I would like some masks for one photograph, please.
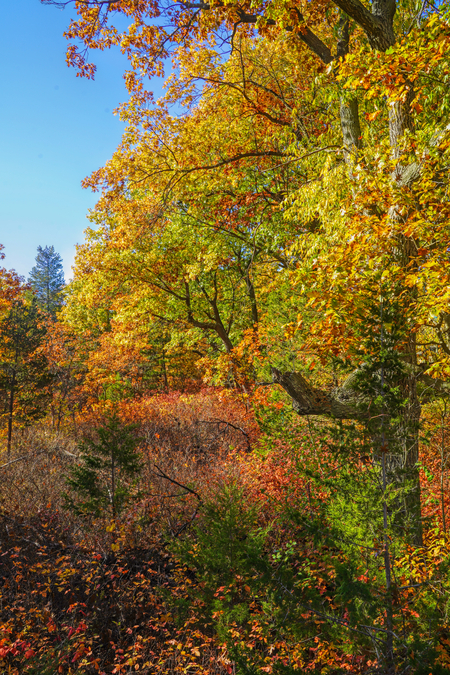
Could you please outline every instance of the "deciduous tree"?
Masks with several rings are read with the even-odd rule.
[[[449,108],[446,80],[450,35],[445,5],[437,8],[411,2],[400,5],[394,0],[375,1],[369,9],[359,0],[337,0],[327,5],[316,2],[293,5],[282,3],[160,3],[94,2],[77,4],[78,20],[73,22],[66,35],[82,47],[70,46],[67,59],[84,75],[92,77],[96,68],[86,60],[88,49],[119,45],[130,59],[132,70],[125,75],[131,99],[122,109],[122,117],[130,123],[119,151],[105,169],[95,174],[87,184],[104,188],[103,206],[118,211],[131,202],[139,211],[142,195],[151,199],[153,214],[155,205],[165,207],[178,184],[194,185],[210,196],[217,176],[221,182],[226,167],[257,167],[257,175],[275,175],[273,159],[292,168],[297,180],[287,175],[288,192],[278,191],[284,209],[290,205],[285,222],[297,222],[309,235],[297,238],[289,248],[296,267],[285,274],[309,311],[291,319],[292,329],[304,325],[303,351],[319,355],[325,365],[340,355],[359,367],[370,356],[361,352],[351,324],[356,311],[363,317],[374,286],[387,279],[401,290],[401,351],[406,373],[398,383],[405,405],[397,434],[403,434],[402,450],[388,454],[393,465],[399,462],[416,484],[416,508],[419,501],[418,460],[418,432],[405,434],[404,429],[417,429],[421,412],[420,383],[426,375],[448,375],[448,202],[445,193],[448,171],[449,132],[447,126]],[[293,89],[323,92],[323,107],[334,117],[324,133],[304,133],[296,124],[293,106],[286,126],[280,111],[290,99],[259,80],[256,87],[243,67],[241,79],[226,76],[221,64],[228,59],[232,63],[242,38],[264,46],[269,53],[278,39],[284,44],[302,77],[292,78]],[[272,378],[289,393],[299,414],[334,416],[344,420],[361,416],[349,379],[329,391],[310,383],[303,372],[275,369]],[[170,87],[177,98],[177,82],[187,86],[185,98],[189,115],[178,120],[168,117],[163,105],[150,115],[146,114],[151,95],[145,90],[145,77],[162,72],[167,56],[175,59]],[[248,128],[240,135],[234,119],[227,119],[227,108],[211,108],[207,118],[203,117],[215,87],[246,102],[249,119],[256,120],[250,150]],[[263,116],[260,104],[263,92],[282,102],[273,117],[266,106],[264,133],[275,118],[278,131],[267,139],[258,125]],[[191,131],[189,149],[182,136],[196,122],[205,132],[206,146]],[[126,17],[127,27],[122,30],[113,25],[113,9]],[[203,60],[212,76],[189,68]],[[293,73],[279,70],[276,81],[287,81]],[[213,137],[214,120],[220,120],[220,136]],[[421,543],[421,528],[418,522],[414,541]],[[236,214],[238,201],[233,196],[230,207]],[[206,84],[200,92],[195,86],[200,79]],[[124,233],[131,222],[127,217],[122,225]]]
[[[45,329],[40,322],[39,311],[35,300],[28,301],[23,297],[14,300],[10,309],[0,320],[0,384],[1,406],[0,418],[7,428],[7,451],[9,459],[11,453],[13,426],[18,423],[26,425],[45,416],[49,399],[49,385],[52,378],[47,368],[46,358],[39,349],[45,336]]]

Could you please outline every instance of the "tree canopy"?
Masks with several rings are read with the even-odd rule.
[[[84,182],[103,193],[92,215],[93,227],[77,258],[75,282],[67,316],[80,317],[80,306],[109,312],[108,328],[122,344],[131,321],[144,326],[155,319],[171,327],[171,346],[183,343],[199,352],[216,381],[232,379],[247,391],[270,365],[273,381],[285,388],[299,414],[355,419],[373,416],[373,400],[367,400],[365,413],[345,373],[366,366],[373,356],[354,324],[354,318],[366,325],[386,307],[397,307],[395,322],[381,318],[377,327],[380,342],[393,330],[392,348],[401,352],[405,371],[398,381],[404,403],[396,434],[404,437],[389,461],[400,463],[416,486],[416,500],[419,504],[418,433],[423,389],[439,391],[449,368],[448,277],[448,202],[446,195],[449,147],[447,78],[449,32],[445,5],[437,8],[390,0],[367,7],[358,0],[342,0],[330,4],[310,3],[296,7],[282,3],[203,3],[95,2],[77,5],[78,18],[68,30],[68,60],[82,76],[93,77],[96,68],[86,60],[89,50],[119,46],[129,59],[131,68],[125,75],[130,97],[119,112],[128,125],[121,144],[111,160]],[[305,378],[305,365],[319,359],[325,373],[333,368],[340,384],[332,389]],[[164,96],[154,103],[145,78],[163,72],[169,55],[173,61]],[[116,14],[126,18],[120,29],[113,23]],[[415,540],[421,542],[419,523]]]

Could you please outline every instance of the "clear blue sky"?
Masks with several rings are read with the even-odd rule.
[[[96,201],[96,194],[81,188],[81,180],[108,160],[120,141],[124,125],[111,113],[127,96],[122,76],[127,61],[119,52],[93,53],[98,72],[93,82],[76,76],[76,72],[65,64],[66,39],[62,36],[74,11],[70,6],[63,11],[54,7],[42,5],[39,0],[15,0],[1,4],[2,36],[0,43],[0,74],[1,92],[0,115],[0,242],[5,246],[3,265],[27,277],[34,264],[37,246],[53,245],[63,258],[66,280],[70,278],[75,244],[83,242],[83,232],[87,225],[86,214]]]

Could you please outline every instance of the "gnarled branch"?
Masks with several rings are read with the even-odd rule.
[[[300,416],[315,415],[322,415],[339,419],[365,419],[369,418],[370,401],[367,401],[367,409],[361,405],[365,401],[360,394],[353,389],[354,374],[350,375],[341,386],[329,391],[313,387],[299,372],[289,372],[283,373],[272,367],[272,376],[273,382],[279,384],[289,395],[293,401],[293,408]]]

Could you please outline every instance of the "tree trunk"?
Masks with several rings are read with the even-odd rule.
[[[404,512],[405,526],[411,534],[412,543],[422,546],[421,500],[420,493],[420,479],[418,466],[419,456],[419,432],[421,408],[417,392],[417,358],[415,333],[411,331],[405,350],[405,361],[409,366],[409,374],[399,383],[401,392],[406,403],[400,429],[403,460],[403,481],[410,483],[410,488],[405,495]],[[389,135],[392,158],[399,159],[401,153],[400,142],[406,130],[413,131],[413,122],[410,107],[414,97],[414,92],[411,84],[405,102],[397,102],[390,106],[389,115]],[[415,242],[398,231],[399,216],[397,204],[392,203],[389,212],[389,218],[393,226],[393,231],[397,230],[397,244],[393,252],[393,259],[402,267],[410,272],[417,266],[417,255]],[[404,167],[398,160],[392,178],[393,182],[403,188],[409,184],[404,178],[410,173],[411,165]],[[414,303],[417,292],[413,289],[405,296],[406,302]],[[396,459],[390,458],[391,463]]]
[[[163,388],[165,392],[168,392],[169,388],[167,372],[165,353],[165,350],[163,346],[162,351],[162,366],[163,384]]]
[[[355,98],[349,101],[341,99],[340,108],[340,119],[343,138],[344,150],[346,157],[350,159],[356,159],[357,152],[362,146],[361,132],[358,105],[358,100]]]
[[[116,495],[116,490],[115,459],[114,450],[111,450],[111,497],[112,517],[115,522],[116,516],[116,503],[115,499]]]
[[[343,140],[344,152],[347,164],[349,165],[353,164],[356,158],[358,150],[362,148],[362,139],[357,98],[347,100],[341,96],[340,107],[340,122]],[[349,48],[349,20],[347,16],[341,12],[338,27],[338,32],[337,55],[338,59],[342,59],[348,54]]]
[[[13,371],[10,388],[8,415],[7,445],[7,460],[10,461],[11,457],[12,438],[13,422],[14,403],[14,399],[16,379],[16,371],[14,367]]]
[[[398,487],[405,486],[405,492],[402,503],[396,506],[398,513],[395,519],[395,525],[408,540],[418,546],[422,545],[422,534],[420,504],[420,487],[418,466],[420,404],[417,397],[416,376],[412,374],[399,384],[407,402],[402,419],[397,428],[394,453],[390,442],[380,443],[378,438],[374,440],[374,459],[381,467],[385,461],[385,469],[388,483]],[[376,416],[383,417],[383,407],[376,408],[371,401],[355,388],[357,371],[351,374],[340,387],[324,390],[313,386],[300,373],[292,372],[281,373],[277,368],[272,368],[272,381],[278,384],[288,393],[292,400],[293,409],[301,416],[318,415],[340,420],[351,419],[369,424]]]
[[[419,426],[421,409],[417,394],[417,380],[415,372],[417,368],[415,335],[411,332],[404,359],[410,366],[410,375],[399,382],[403,399],[407,402],[403,414],[403,419],[399,426],[396,452],[390,453],[383,448],[388,480],[395,483],[409,483],[410,487],[406,492],[402,517],[404,526],[410,533],[411,540],[417,545],[422,545],[422,534],[420,504],[420,486],[419,473],[417,465],[419,457]],[[339,0],[336,4],[365,30],[372,48],[382,51],[395,44],[396,38],[393,28],[393,21],[396,9],[396,0],[373,0],[371,13],[357,0]],[[389,138],[393,160],[399,160],[401,153],[401,140],[406,130],[413,130],[411,105],[415,94],[411,83],[405,101],[398,101],[389,106]],[[343,142],[347,164],[351,167],[352,157],[361,146],[360,131],[357,99],[347,102],[341,100],[340,113]],[[398,245],[393,254],[400,266],[409,269],[416,254],[414,243],[408,238],[397,234]],[[408,186],[420,170],[416,163],[405,167],[398,161],[392,176],[393,185],[402,187]],[[348,51],[349,37],[349,24],[343,12],[340,17],[337,56],[343,58]],[[358,401],[348,397],[347,391],[333,393],[330,402],[339,414],[331,413],[336,417],[342,418],[340,414],[346,414],[341,406],[336,406],[344,397],[351,414],[352,402],[358,407]],[[389,217],[394,227],[399,217],[397,204],[390,204]]]
[[[248,296],[250,301],[252,318],[253,326],[255,326],[259,323],[258,309],[255,291],[253,283],[250,276],[250,266],[248,266],[246,272],[245,278]]]

